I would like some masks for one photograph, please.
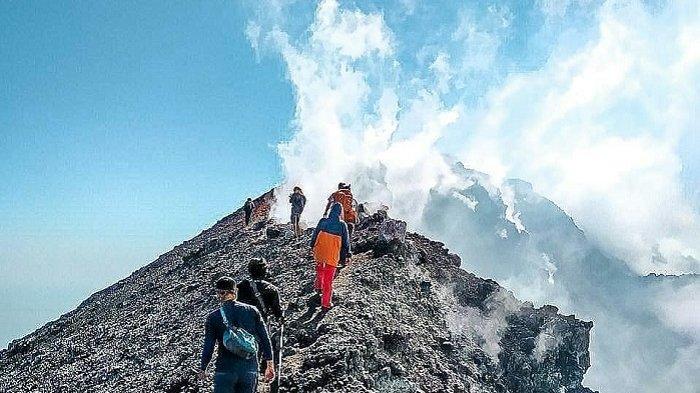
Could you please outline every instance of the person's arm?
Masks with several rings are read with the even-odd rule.
[[[302,203],[301,202],[302,209],[302,211],[305,206],[306,202],[306,198],[303,194],[301,197]]]
[[[315,245],[317,238],[319,232],[321,228],[323,219],[319,221],[312,234],[310,242],[310,246],[312,249]]]
[[[205,371],[207,366],[211,360],[214,351],[216,340],[215,333],[212,319],[210,314],[205,323],[205,333],[200,365],[200,369],[203,373]]]
[[[333,202],[333,195],[331,195],[328,199],[328,201],[324,211],[324,217],[326,217],[331,206]]]
[[[279,293],[277,289],[272,287],[270,291],[271,295],[271,308],[272,312],[278,320],[282,318],[282,311],[280,301]]]
[[[264,360],[269,361],[273,360],[271,341],[265,324],[260,313],[256,308],[252,308],[252,310],[255,314],[255,328],[256,334],[259,340],[260,347]]]
[[[271,341],[267,329],[260,313],[257,309],[253,308],[253,311],[255,315],[255,329],[263,355],[263,359],[266,363],[266,367],[264,372],[266,382],[270,382],[274,379],[275,375],[274,365]]]
[[[341,248],[340,257],[343,261],[350,258],[352,256],[350,239],[349,234],[347,227],[347,223],[341,222]]]

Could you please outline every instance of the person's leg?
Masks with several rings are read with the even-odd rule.
[[[279,391],[279,376],[275,374],[275,378],[272,382],[270,388],[270,392],[273,393],[278,393]]]
[[[245,225],[248,226],[250,222],[251,214],[251,212],[246,211],[245,214]]]
[[[271,334],[273,360],[276,367],[277,367],[279,358],[280,344],[280,332],[279,327]],[[279,390],[279,379],[277,374],[275,378],[270,385],[270,393],[277,393]],[[263,373],[265,368],[263,365]]]
[[[255,393],[257,390],[258,373],[256,369],[252,370],[249,370],[245,372],[241,372],[238,376],[235,386],[234,393]]]
[[[322,290],[321,281],[322,272],[321,268],[321,265],[322,264],[316,263],[316,275],[314,283],[314,288],[318,291]]]
[[[326,273],[326,266],[322,266],[320,264],[318,268],[319,270],[319,275],[318,273],[320,290],[321,300],[321,305],[322,307],[326,307],[329,302],[326,298],[327,298],[327,293],[326,280],[327,282]]]
[[[322,293],[322,299],[321,303],[323,308],[330,308],[331,304],[332,292],[333,288],[332,286],[336,268],[332,266],[321,267],[322,271],[321,279]]]
[[[347,224],[348,230],[348,234],[351,241],[352,239],[353,232],[354,230],[355,224],[351,222],[348,222]]]
[[[291,219],[294,232],[295,236],[298,237],[300,232],[299,227],[299,215],[297,214],[292,214]]]
[[[236,375],[231,373],[223,373],[217,372],[214,376],[214,393],[230,393],[234,392],[234,388],[236,383]]]

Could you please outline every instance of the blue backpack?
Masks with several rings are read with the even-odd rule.
[[[220,312],[224,323],[227,328],[223,335],[223,345],[227,350],[240,357],[247,359],[257,356],[258,348],[258,344],[255,338],[252,334],[241,328],[230,325],[224,311],[223,305],[220,310]]]

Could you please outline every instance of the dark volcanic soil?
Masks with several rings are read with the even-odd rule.
[[[340,271],[335,282],[334,309],[323,315],[318,307],[319,300],[312,288],[314,269],[309,247],[309,231],[297,241],[288,226],[275,224],[267,218],[272,195],[272,191],[257,199],[256,224],[243,229],[241,210],[229,215],[193,239],[185,242],[119,282],[87,299],[77,309],[14,342],[0,354],[0,392],[191,392],[210,391],[211,377],[204,383],[196,382],[193,369],[198,363],[206,314],[218,306],[211,290],[213,280],[224,274],[244,278],[247,260],[255,255],[267,257],[271,281],[279,287],[284,301],[288,305],[282,380],[283,392],[591,392],[580,385],[589,363],[588,345],[591,323],[560,315],[552,305],[534,309],[531,304],[520,302],[495,282],[479,278],[460,268],[460,257],[448,252],[442,244],[405,231],[405,224],[377,214],[359,226],[354,238],[354,263]]]

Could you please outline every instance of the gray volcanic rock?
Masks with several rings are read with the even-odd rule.
[[[273,193],[268,193],[257,199],[253,225],[244,229],[242,211],[237,211],[116,284],[91,296],[75,310],[14,342],[0,354],[0,392],[190,392],[209,391],[211,379],[197,383],[193,369],[198,363],[206,314],[217,307],[211,283],[222,274],[245,278],[246,260],[257,255],[268,258],[270,280],[278,286],[288,307],[281,384],[283,392],[591,392],[580,384],[589,363],[588,343],[592,323],[559,314],[553,305],[536,309],[518,300],[492,280],[481,279],[459,268],[460,260],[440,243],[406,231],[405,223],[387,218],[385,213],[372,216],[357,226],[354,237],[355,255],[351,265],[340,269],[335,283],[334,308],[322,314],[313,286],[314,270],[309,245],[310,230],[296,240],[288,226],[275,224],[267,218]]]

